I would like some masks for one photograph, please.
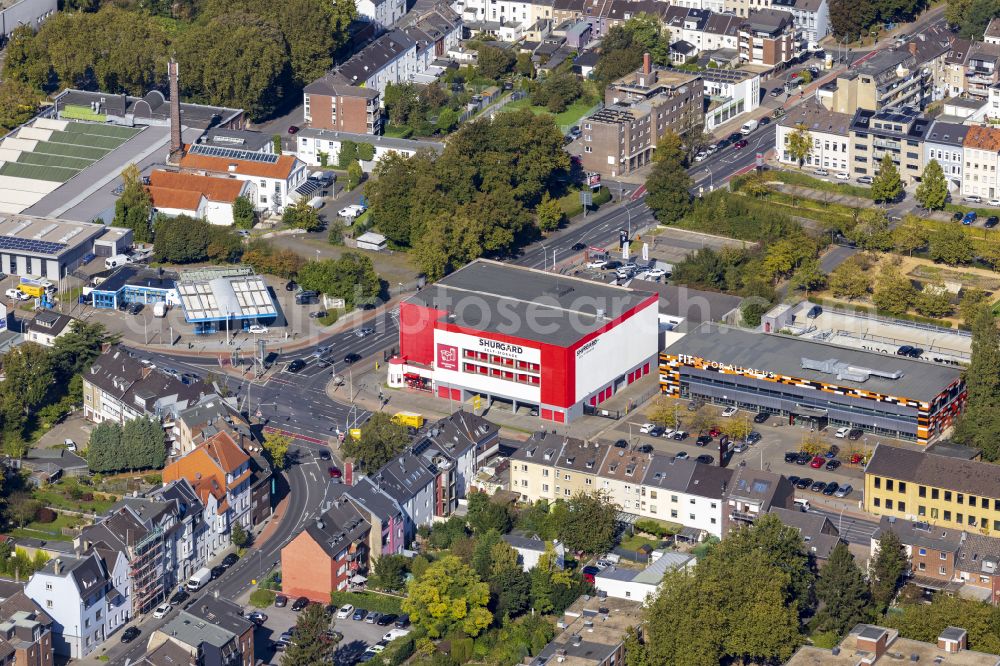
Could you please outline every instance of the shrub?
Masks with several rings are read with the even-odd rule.
[[[159,474],[148,474],[143,477],[143,481],[148,484],[153,485],[162,485],[162,476]]]
[[[46,507],[41,507],[36,511],[35,518],[35,522],[46,524],[54,522],[56,520],[57,516],[56,512]]]
[[[655,535],[660,538],[664,538],[676,534],[680,531],[680,526],[667,524],[651,519],[643,519],[635,522],[634,527],[639,531]]]
[[[349,604],[372,611],[376,611],[385,614],[403,614],[401,606],[402,598],[387,595],[358,592],[360,593],[337,591],[332,591],[331,596],[331,603],[337,606]]]
[[[89,502],[94,500],[94,494],[90,492],[81,492],[79,497],[74,497],[74,499],[78,499],[84,502]],[[74,489],[79,491],[79,488],[74,487]],[[71,493],[71,498],[74,495]]]
[[[459,664],[464,664],[472,658],[473,644],[473,638],[456,638],[451,641],[451,655]]]
[[[399,666],[405,662],[414,653],[415,649],[416,631],[411,631],[411,633],[393,640],[385,648],[372,663],[378,663],[384,666]]]
[[[257,589],[250,593],[249,601],[252,606],[259,608],[266,608],[272,605],[277,594],[273,591],[268,589]]]

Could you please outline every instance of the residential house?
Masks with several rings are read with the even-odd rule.
[[[670,6],[704,10],[721,15],[725,10],[725,5],[724,0],[679,0],[676,2],[672,2]]]
[[[799,55],[801,51],[793,16],[789,12],[773,9],[762,9],[750,13],[749,17],[741,26],[739,32],[739,57],[742,62],[769,67],[783,66]]]
[[[555,0],[552,4],[552,21],[557,25],[567,20],[586,20],[592,27],[594,40],[603,37],[611,27],[622,24],[630,18],[643,13],[662,18],[669,4],[655,0],[601,0],[597,2],[590,0]]]
[[[161,420],[167,430],[168,438],[172,437],[173,420],[178,412],[198,402],[215,391],[200,381],[187,384],[171,376],[143,364],[118,345],[107,347],[83,376],[84,417],[94,422],[112,421],[121,424],[140,417],[152,417]]]
[[[987,99],[989,95],[989,89],[1000,81],[1000,44],[980,43],[974,43],[968,54],[965,71],[966,79],[966,87],[964,92],[968,95],[980,99]]]
[[[915,55],[906,49],[880,51],[855,68],[849,70],[838,76],[831,102],[833,112],[854,114],[858,109],[874,112],[897,107],[924,108],[932,96],[932,82],[930,72],[921,67]]]
[[[207,666],[254,666],[254,624],[245,618],[241,607],[231,601],[203,594],[195,603],[181,610],[179,614],[151,634],[146,648],[152,654],[167,642],[172,643],[200,664]]]
[[[156,647],[149,649],[141,659],[136,662],[136,666],[199,666],[197,655],[193,655],[180,644],[170,641],[165,641]]]
[[[851,176],[856,177],[861,175],[876,176],[884,155],[890,155],[904,184],[911,184],[919,180],[924,168],[924,141],[932,121],[919,112],[910,108],[888,109],[876,112],[860,107],[853,116],[850,127],[851,147],[853,158]],[[968,150],[965,157],[968,161]]]
[[[949,61],[959,40],[945,25],[937,25],[923,30],[906,43],[905,48],[915,57],[917,66],[921,70],[921,74],[930,76],[927,82],[928,88],[926,102],[941,100],[949,96],[950,66]]]
[[[282,589],[286,594],[294,597],[303,596],[320,603],[329,603],[330,591],[342,591],[347,590],[354,576],[367,576],[370,566],[369,548],[372,524],[366,519],[366,512],[351,502],[342,492],[347,489],[341,486],[341,494],[334,498],[329,509],[314,520],[308,520],[305,526],[281,551]]]
[[[773,506],[768,511],[780,519],[782,523],[797,530],[802,537],[806,549],[809,555],[814,558],[819,566],[825,565],[837,544],[842,542],[838,529],[834,525],[830,518],[822,514],[802,511],[797,508],[789,509],[782,506]]]
[[[61,556],[49,561],[42,569],[33,574],[25,587],[24,593],[42,609],[52,620],[52,643],[55,654],[74,659],[80,659],[92,653],[107,638],[105,616],[108,609],[106,596],[113,588],[101,558],[94,552],[81,556]]]
[[[501,538],[518,553],[518,561],[521,565],[524,572],[528,572],[536,566],[549,544],[535,535],[528,537],[515,534],[506,534]],[[566,550],[563,544],[556,540],[551,542],[556,566],[561,569],[565,567],[565,554]]]
[[[997,198],[1000,190],[997,179],[997,168],[1000,163],[1000,129],[986,126],[973,126],[968,128],[963,143],[963,147],[965,167],[962,176],[962,186],[961,191],[963,196],[977,195],[989,199]]]
[[[864,510],[878,516],[893,516],[899,519],[925,521],[936,527],[975,530],[987,536],[1000,535],[1000,486],[997,482],[996,467],[989,463],[909,450],[880,443],[875,449],[865,470]]]
[[[149,177],[150,181],[147,187],[155,212],[170,216],[186,215],[198,219],[202,219],[214,225],[229,226],[234,224],[233,209],[237,198],[242,197],[252,202],[256,200],[256,184],[252,181],[226,177],[210,176],[153,169]]]
[[[181,478],[168,483],[150,493],[149,498],[156,501],[171,504],[176,523],[169,533],[165,544],[168,550],[165,560],[173,563],[173,568],[169,573],[170,582],[176,584],[189,579],[192,574],[207,564],[212,554],[208,547],[210,540],[210,526],[205,517],[205,507],[199,498],[197,493],[187,479]]]
[[[303,90],[303,106],[305,123],[312,129],[341,131],[364,135],[382,135],[384,121],[379,90],[352,84],[338,71],[333,71],[305,86]]]
[[[827,0],[772,0],[771,6],[791,13],[803,47],[812,50],[818,49],[820,41],[833,32],[829,12],[829,4]]]
[[[41,309],[36,312],[34,317],[25,324],[25,337],[27,341],[32,342],[48,347],[52,347],[56,339],[72,330],[71,324],[75,318],[47,309]]]
[[[776,155],[781,163],[800,167],[797,159],[792,155],[789,149],[790,137],[801,128],[811,138],[812,148],[803,162],[803,166],[825,169],[838,172],[849,172],[851,168],[850,137],[851,115],[828,110],[818,100],[810,99],[795,107],[778,121],[776,129]]]
[[[958,97],[964,94],[966,89],[966,65],[970,51],[974,45],[970,39],[954,38],[951,42],[951,49],[944,59],[943,78],[935,84],[940,87],[944,95],[951,97]]]
[[[606,567],[596,574],[594,585],[597,590],[604,593],[610,598],[636,600],[644,603],[656,595],[665,575],[672,571],[693,569],[697,561],[692,554],[663,550],[653,551],[650,555],[650,562],[646,568],[639,570],[613,565]]]
[[[598,477],[596,487],[607,494],[611,501],[627,513],[637,515],[641,514],[641,508],[646,502],[645,490],[643,481],[652,462],[654,455],[639,452],[633,449],[603,446],[601,453],[596,461]]]
[[[178,163],[182,171],[202,175],[217,176],[250,182],[257,188],[252,202],[256,210],[263,213],[281,214],[286,206],[299,198],[296,190],[305,183],[307,176],[305,165],[294,156],[265,154],[245,150],[227,149],[222,155],[217,147],[199,144],[189,147]]]
[[[53,635],[54,621],[40,606],[22,591],[18,592],[0,602],[0,643],[6,648],[4,652],[10,652],[12,659],[8,661],[0,661],[5,666],[9,663],[15,666],[54,666]]]
[[[651,67],[651,58],[646,54],[641,69],[613,82],[605,92],[606,107],[582,120],[584,150],[582,156],[583,169],[613,176],[630,173],[650,162],[659,139],[669,130],[681,134],[703,122],[703,82],[701,76]]]
[[[370,143],[375,150],[372,162],[376,163],[390,153],[408,157],[421,150],[430,150],[440,153],[444,148],[444,143],[436,141],[405,139],[383,136],[374,137],[370,135],[306,128],[299,131],[296,136],[296,148],[298,157],[311,166],[318,167],[327,166],[338,163],[341,145],[345,142],[362,143]]]
[[[406,519],[401,508],[395,501],[377,487],[369,477],[363,477],[346,491],[345,496],[361,513],[371,526],[369,538],[369,551],[371,559],[377,559],[383,555],[400,553],[407,546],[405,529]]]
[[[198,446],[190,453],[167,465],[162,474],[164,485],[184,478],[189,482],[204,507],[210,535],[207,539],[208,559],[230,546],[232,526],[238,523],[248,530],[251,526],[252,488],[255,482],[250,456],[242,449],[227,432],[220,432]]]
[[[794,489],[788,479],[781,475],[751,468],[744,459],[733,470],[733,475],[725,493],[725,499],[727,507],[726,524],[728,530],[741,525],[752,524],[759,517],[770,511],[773,507],[794,508]]]
[[[925,165],[934,159],[941,166],[950,191],[957,193],[961,191],[963,180],[964,150],[964,143],[969,127],[961,124],[939,121],[934,121],[930,128],[925,136],[924,145],[924,157]]]
[[[738,49],[738,32],[743,20],[731,14],[717,14],[707,10],[673,5],[668,7],[664,15],[663,23],[670,32],[671,45],[681,42],[686,42],[695,46],[695,53],[723,48]]]
[[[624,643],[626,635],[642,625],[644,621],[641,601],[637,601],[583,595],[565,610],[559,625],[561,632],[533,658],[526,662],[531,666],[543,666],[547,664],[565,663],[571,666],[610,666],[625,663],[625,648]]]
[[[936,644],[901,638],[897,630],[865,624],[855,626],[839,644],[831,649],[808,646],[799,648],[785,666],[853,666],[858,663],[884,665],[899,663],[901,659],[908,659],[911,663],[946,664],[960,664],[964,666],[996,666],[1000,661],[1000,655],[968,651],[967,631],[957,627],[946,627],[938,636]]]
[[[371,475],[371,479],[379,489],[387,495],[402,509],[404,520],[404,533],[407,544],[413,539],[419,526],[429,526],[433,521],[435,505],[435,496],[436,476],[421,459],[408,450],[402,453]]]
[[[400,84],[410,81],[417,72],[416,43],[401,30],[393,29],[379,37],[354,55],[334,70],[348,84],[375,90],[382,96],[388,84]],[[384,98],[380,98],[381,102],[384,106]]]
[[[371,23],[380,28],[387,29],[392,27],[406,14],[407,8],[405,0],[357,0],[356,9],[358,18]]]
[[[992,18],[989,23],[984,33],[984,42],[993,45],[1000,45],[1000,18]]]
[[[704,534],[720,538],[724,535],[725,519],[725,494],[733,473],[729,469],[700,464],[690,459],[678,459],[673,456],[654,454],[642,483],[642,497],[638,513],[642,517],[679,524]]]
[[[444,68],[443,61],[447,56],[448,51],[461,46],[463,29],[464,24],[460,15],[448,6],[442,3],[437,5],[431,10],[425,12],[411,11],[401,25],[403,31],[416,45],[416,67],[413,80],[418,83],[429,83],[435,81],[444,72]]]
[[[175,455],[185,455],[193,451],[196,447],[220,432],[227,432],[243,449],[250,450],[255,448],[252,433],[248,422],[227,400],[217,396],[212,396],[186,409],[179,411],[175,420],[174,434],[177,446]]]
[[[704,93],[708,101],[705,113],[705,131],[712,131],[720,126],[732,121],[744,113],[751,113],[757,109],[761,98],[760,74],[744,70],[706,69],[702,74],[704,85]]]

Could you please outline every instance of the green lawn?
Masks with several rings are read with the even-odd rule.
[[[63,484],[58,484],[35,490],[32,496],[47,506],[57,509],[64,509],[102,514],[114,504],[114,500],[108,500],[96,498],[90,501],[75,500],[67,496],[63,491]]]
[[[627,550],[636,551],[643,545],[648,545],[655,550],[660,548],[660,541],[639,535],[631,535],[622,539],[620,546],[621,547]]]
[[[57,518],[53,523],[43,524],[35,522],[29,523],[24,527],[15,529],[10,531],[10,535],[16,538],[33,538],[45,540],[64,541],[72,541],[72,537],[62,534],[61,529],[64,527],[72,527],[78,524],[81,519],[63,514],[58,514]]]
[[[387,123],[383,127],[384,136],[395,138],[408,138],[412,135],[413,131],[409,126],[400,126]]]
[[[565,131],[570,127],[577,124],[582,117],[594,106],[594,104],[579,100],[566,107],[566,110],[558,114],[554,114],[555,122]],[[503,109],[508,109],[527,108],[537,115],[543,113],[552,115],[550,111],[544,107],[540,106],[531,106],[529,98],[524,98],[507,104]]]

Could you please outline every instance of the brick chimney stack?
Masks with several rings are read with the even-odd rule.
[[[169,60],[168,66],[170,117],[170,148],[167,162],[175,165],[183,154],[183,149],[181,129],[179,90],[179,65],[175,60]]]
[[[651,73],[651,55],[647,52],[643,54],[643,62],[642,69],[643,73],[647,75]]]

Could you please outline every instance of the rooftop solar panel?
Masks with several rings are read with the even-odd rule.
[[[23,251],[53,255],[57,254],[66,247],[65,243],[50,242],[33,239],[10,236],[0,236],[0,250],[4,250]]]
[[[279,156],[274,154],[254,152],[245,150],[202,144],[197,144],[192,146],[189,152],[193,154],[255,162],[273,164],[278,161]]]

